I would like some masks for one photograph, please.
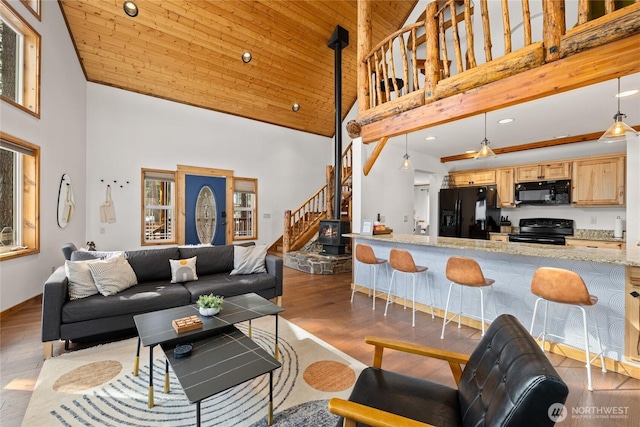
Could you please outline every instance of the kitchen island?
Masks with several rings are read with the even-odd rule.
[[[581,275],[590,292],[599,299],[592,313],[597,319],[608,368],[640,378],[640,353],[638,344],[640,336],[639,299],[629,295],[634,290],[640,293],[640,247],[633,247],[628,250],[603,249],[490,241],[403,234],[369,236],[351,233],[345,236],[355,239],[354,245],[363,242],[372,246],[377,257],[388,259],[391,248],[406,249],[412,254],[417,265],[427,266],[436,314],[443,317],[449,283],[445,275],[446,262],[450,256],[468,256],[478,261],[486,277],[496,280],[492,290],[485,294],[485,317],[490,320],[501,314],[508,313],[517,317],[528,328],[531,324],[534,305],[537,297],[530,292],[530,284],[534,271],[540,267],[557,267],[575,271]],[[548,324],[552,333],[565,338],[550,338],[559,345],[550,347],[577,359],[584,359],[584,341],[582,337],[582,322],[579,310],[566,305],[550,304]],[[480,321],[473,319],[480,317],[479,292],[466,288],[463,300],[463,323],[480,329]],[[423,281],[416,291],[416,299],[419,309],[426,311],[429,303],[429,294]],[[373,282],[368,268],[359,268],[353,283],[358,287]],[[381,272],[378,277],[378,290],[388,290],[388,280],[392,275]],[[455,314],[458,310],[460,286],[456,286],[450,300]],[[394,287],[394,296],[404,297],[403,281]],[[534,334],[539,334],[542,322],[538,320]],[[446,328],[456,328],[452,322]],[[420,322],[416,320],[416,327],[420,327]],[[598,348],[592,344],[593,352]]]

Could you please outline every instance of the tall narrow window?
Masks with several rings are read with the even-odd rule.
[[[0,260],[8,259],[39,252],[39,158],[40,148],[5,133],[0,132]]]
[[[256,221],[257,215],[257,180],[250,178],[234,178],[234,240],[253,239],[257,239],[257,225]]]
[[[143,213],[142,220],[142,245],[163,244],[169,244],[176,243],[174,225],[175,173],[170,171],[143,169],[142,174]]]
[[[9,6],[5,1],[0,1],[0,98],[38,117],[40,113],[40,35]]]

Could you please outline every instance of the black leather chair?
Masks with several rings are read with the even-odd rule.
[[[470,356],[398,341],[367,337],[366,342],[375,346],[373,367],[368,367],[359,375],[349,400],[334,398],[329,401],[329,411],[341,417],[338,426],[353,426],[423,426],[427,425],[446,426],[553,426],[558,417],[568,394],[568,388],[532,337],[516,318],[510,315],[500,315],[490,326],[474,351]],[[441,359],[448,362],[458,388],[453,388],[426,380],[381,369],[383,352],[385,348]]]

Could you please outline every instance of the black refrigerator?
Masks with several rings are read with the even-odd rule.
[[[497,188],[493,186],[482,186],[478,187],[465,187],[445,189],[440,190],[439,197],[439,236],[478,239],[489,239],[489,232],[499,232],[500,210],[497,206]]]

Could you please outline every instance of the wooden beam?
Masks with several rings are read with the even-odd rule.
[[[568,137],[530,143],[525,144],[493,149],[496,154],[501,154],[510,153],[534,149],[550,147],[581,142],[592,141],[598,140],[606,130],[602,130],[602,131],[586,134],[571,136]],[[477,153],[466,153],[443,157],[439,160],[443,163],[474,158]],[[640,125],[632,126],[633,129],[640,132]]]
[[[376,145],[376,146],[371,154],[367,159],[363,168],[363,172],[365,176],[367,176],[378,157],[382,150],[386,144],[389,138],[384,136]]]
[[[640,2],[639,2],[614,12],[567,31],[566,35],[562,39],[560,43],[561,48],[560,53],[564,57],[592,48],[596,44],[608,43],[634,33],[640,32]]]
[[[492,83],[443,99],[402,112],[386,119],[362,126],[362,137],[365,142],[378,140],[386,136],[393,136],[428,128],[445,123],[518,104],[639,72],[640,68],[640,34],[635,34],[620,40],[582,52]],[[396,108],[393,103],[387,103]]]

